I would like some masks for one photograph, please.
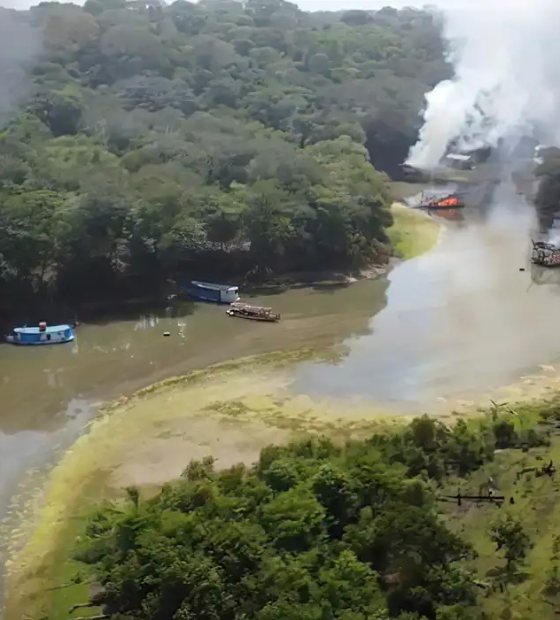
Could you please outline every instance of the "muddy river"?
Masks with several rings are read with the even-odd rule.
[[[533,212],[513,191],[501,197],[484,221],[447,222],[436,247],[429,254],[397,266],[386,278],[343,286],[338,284],[287,290],[253,298],[253,302],[273,306],[284,318],[279,324],[261,324],[227,317],[222,307],[191,303],[176,303],[157,309],[135,309],[125,316],[79,327],[74,345],[29,349],[0,345],[0,509],[4,509],[22,474],[50,460],[58,447],[70,444],[94,413],[96,404],[159,380],[228,359],[297,347],[306,347],[333,352],[332,360],[298,362],[291,370],[293,391],[317,398],[345,399],[351,397],[373,402],[399,414],[454,407],[463,402],[483,398],[501,386],[514,382],[543,365],[554,366],[560,359],[560,272],[533,270],[528,263]]]

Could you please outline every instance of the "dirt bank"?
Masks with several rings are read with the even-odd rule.
[[[385,274],[400,260],[409,260],[429,251],[437,241],[441,226],[436,220],[424,212],[408,208],[401,202],[394,202],[391,206],[394,222],[387,232],[392,246],[395,252],[395,257],[386,264],[373,264],[351,272],[339,271],[316,271],[291,273],[275,277],[258,287],[258,289],[270,289],[276,287],[293,287],[335,283],[351,283],[361,279],[372,279]],[[407,189],[401,188],[395,193],[399,196],[412,195],[420,192],[423,186],[411,184],[405,184]]]

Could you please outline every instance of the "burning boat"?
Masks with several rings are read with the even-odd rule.
[[[461,209],[466,205],[455,193],[447,194],[437,194],[433,192],[422,192],[418,201],[414,206],[418,209]]]
[[[441,196],[431,195],[427,192],[422,192],[419,203],[416,207],[421,208],[434,210],[435,209],[453,209],[464,208],[465,206],[464,202],[454,193]]]
[[[560,248],[554,244],[542,241],[538,241],[536,242],[532,240],[533,246],[531,261],[535,264],[550,267],[560,265]]]

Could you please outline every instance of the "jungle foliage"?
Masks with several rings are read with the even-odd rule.
[[[395,175],[417,133],[423,94],[448,74],[436,15],[416,9],[306,13],[284,0],[208,0],[195,4],[181,0],[168,4],[114,0],[87,0],[83,7],[46,1],[26,12],[1,10],[3,86],[0,92],[0,268],[0,297],[5,301],[34,290],[69,299],[127,293],[128,283],[143,287],[178,273],[209,276],[248,273],[248,277],[288,271],[349,267],[386,259],[390,249],[385,231],[391,223],[389,187],[385,173]]]

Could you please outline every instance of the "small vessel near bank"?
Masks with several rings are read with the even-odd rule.
[[[44,321],[35,326],[29,327],[27,326],[14,328],[12,333],[5,335],[5,341],[13,345],[34,346],[40,346],[69,343],[75,339],[74,328],[70,325],[64,324],[49,326]]]
[[[191,281],[179,287],[181,292],[185,293],[192,298],[213,303],[230,304],[239,301],[239,286],[225,285],[196,281]]]
[[[551,267],[560,265],[560,248],[553,244],[542,241],[532,241],[533,247],[532,251],[531,262],[534,264],[547,267]]]
[[[420,196],[419,203],[415,206],[422,209],[437,210],[461,209],[465,207],[464,202],[454,193],[439,196],[428,192],[423,192]]]
[[[255,306],[243,303],[237,302],[232,304],[225,313],[232,317],[244,318],[250,320],[269,322],[278,322],[282,318],[280,314],[272,311],[272,308],[267,307]]]

